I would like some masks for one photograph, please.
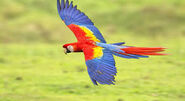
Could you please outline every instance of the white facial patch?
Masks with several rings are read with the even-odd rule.
[[[72,52],[74,52],[74,50],[73,46],[69,45],[68,47],[67,45],[67,49]]]

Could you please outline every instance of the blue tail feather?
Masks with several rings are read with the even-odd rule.
[[[116,45],[120,46],[126,43],[124,42],[120,42],[118,43],[114,43],[111,45]]]

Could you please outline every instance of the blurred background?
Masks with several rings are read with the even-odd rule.
[[[89,16],[103,34],[105,38],[109,43],[118,42],[126,42],[126,45],[132,46],[153,47],[161,46],[169,49],[165,52],[171,54],[167,56],[154,56],[147,59],[141,59],[137,60],[131,59],[124,59],[116,57],[118,73],[116,77],[116,85],[111,86],[103,85],[95,87],[92,83],[87,72],[83,54],[73,54],[65,55],[63,52],[62,45],[66,43],[75,42],[76,39],[71,31],[63,23],[58,14],[56,7],[56,0],[1,0],[0,3],[0,83],[0,101],[83,101],[150,101],[185,101],[185,18],[185,0],[102,0],[73,0],[75,5],[76,3],[79,9]]]

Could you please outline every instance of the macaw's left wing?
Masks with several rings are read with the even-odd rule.
[[[111,85],[109,84],[114,84],[115,80],[114,76],[116,75],[117,71],[115,65],[115,61],[110,51],[97,46],[93,46],[95,47],[88,47],[83,49],[83,50],[85,57],[88,73],[93,83],[93,84],[98,85],[97,82],[101,84],[106,84]]]
[[[60,0],[57,0],[57,4],[58,12],[61,18],[70,29],[72,30],[76,37],[78,41],[84,41],[89,40],[93,41],[98,42],[106,43],[102,35],[99,30],[95,27],[93,23],[88,17],[89,16],[87,16],[79,10],[78,11],[77,6],[73,6],[73,2],[69,3],[69,2],[70,1],[66,0],[66,3],[65,0],[61,0],[61,2],[60,4]]]

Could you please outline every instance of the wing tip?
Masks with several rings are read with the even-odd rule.
[[[57,7],[59,13],[61,9],[61,7],[60,0],[57,0]]]
[[[88,68],[88,72],[91,79],[94,85],[102,84],[103,85],[107,85],[105,84],[110,85],[115,85],[115,76],[117,72],[116,67],[112,65],[109,65],[101,61],[93,60],[90,60],[86,61],[86,64]]]
[[[91,80],[95,86],[99,86],[98,85],[97,81],[91,78]]]

